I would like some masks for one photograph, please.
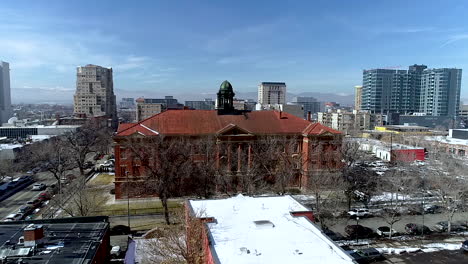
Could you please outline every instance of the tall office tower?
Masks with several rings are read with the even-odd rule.
[[[374,69],[370,70],[363,70],[363,81],[361,110],[367,110],[373,113],[383,113],[389,111],[390,107],[390,98],[393,86],[393,81],[396,71],[388,69]]]
[[[364,87],[360,85],[356,85],[355,88],[355,102],[354,109],[358,111],[361,110],[362,98],[362,87]]]
[[[409,104],[413,106],[411,110],[413,111],[411,112],[420,112],[420,100],[422,75],[423,71],[428,68],[427,67],[426,65],[419,65],[415,64],[411,66],[409,66],[408,73],[408,77],[409,87],[413,87],[410,93],[408,93],[406,97],[409,98]]]
[[[447,116],[453,118],[458,117],[459,111],[462,70],[453,68],[440,68],[438,69],[427,69],[423,71],[422,77],[420,99],[420,111],[433,116]]]
[[[266,105],[285,104],[286,100],[286,84],[283,82],[262,82],[258,87],[258,104],[262,105]]]
[[[291,103],[292,104],[297,105],[301,105],[303,108],[304,115],[303,119],[308,119],[308,115],[310,111],[311,114],[315,114],[319,112],[323,112],[324,110],[324,104],[323,102],[319,102],[316,98],[312,97],[294,97]]]
[[[111,67],[110,69],[94,65],[89,64],[85,66],[77,68],[77,73],[76,92],[74,96],[74,111],[75,115],[86,117],[93,117],[106,116],[116,122],[117,118],[116,109],[116,98],[113,89],[113,72]]]
[[[11,105],[10,82],[10,74],[9,63],[0,61],[0,126],[4,123],[6,123],[10,117],[12,117],[13,114]]]
[[[407,114],[419,111],[419,96],[421,89],[421,77],[424,70],[428,67],[426,65],[411,65],[408,70],[379,69],[363,70],[363,83],[361,97],[361,106],[360,110],[367,110],[373,113],[396,113]],[[356,97],[358,93],[356,87]]]

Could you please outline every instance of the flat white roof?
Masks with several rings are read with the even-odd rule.
[[[194,212],[202,217],[215,217],[215,222],[207,224],[210,234],[213,249],[220,263],[316,263],[355,263],[352,258],[320,231],[321,230],[304,217],[293,217],[290,212],[309,210],[290,196],[264,197],[249,197],[240,194],[236,197],[214,200],[190,200],[189,202]]]

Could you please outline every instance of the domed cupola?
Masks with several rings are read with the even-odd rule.
[[[218,114],[226,114],[230,113],[234,111],[233,101],[235,94],[233,90],[232,86],[226,79],[221,85],[218,93],[217,94],[217,106]]]

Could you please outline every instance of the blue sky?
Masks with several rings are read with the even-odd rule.
[[[286,81],[289,93],[324,92],[352,94],[354,85],[361,83],[362,69],[382,67],[405,67],[415,63],[436,67],[456,67],[468,70],[468,4],[464,1],[234,1],[32,1],[17,1],[3,0],[0,6],[0,60],[10,62],[13,100],[17,102],[33,94],[47,95],[50,100],[72,100],[75,83],[76,66],[90,63],[114,68],[114,85],[118,97],[130,95],[150,97],[155,94],[214,93],[224,79],[230,80],[236,90],[244,92],[255,91],[260,81]],[[463,77],[462,96],[466,95],[464,88],[468,83]]]

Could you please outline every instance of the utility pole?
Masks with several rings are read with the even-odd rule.
[[[129,172],[127,171],[125,172],[126,176],[126,185],[127,201],[127,208],[128,224],[129,229],[130,227],[130,208],[129,191],[129,187],[128,174]]]
[[[390,160],[388,161],[392,162],[392,155],[393,139],[393,132],[390,132],[390,138],[391,136],[390,141]]]

